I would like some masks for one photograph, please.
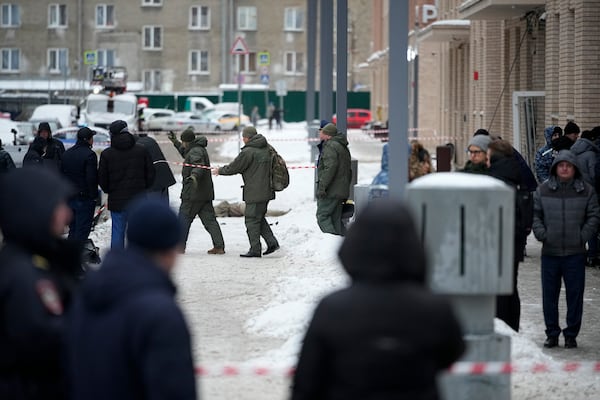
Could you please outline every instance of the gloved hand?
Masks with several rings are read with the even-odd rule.
[[[176,135],[173,131],[169,131],[167,135],[168,139],[172,141],[173,142],[177,141],[176,140]]]

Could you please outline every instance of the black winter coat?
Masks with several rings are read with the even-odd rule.
[[[85,141],[81,140],[63,154],[61,168],[64,175],[73,183],[80,198],[87,199],[95,199],[98,195],[98,172],[97,168],[98,164],[96,153],[91,149],[89,144]]]
[[[4,236],[4,244],[0,251],[0,399],[23,400],[61,400],[65,398],[65,393],[62,360],[62,342],[65,314],[70,304],[74,281],[74,274],[80,271],[80,248],[73,242],[53,237],[50,233],[50,219],[56,205],[68,195],[68,187],[51,172],[46,170],[18,169],[0,177],[0,227]]]
[[[137,139],[137,143],[143,146],[149,153],[154,166],[156,175],[152,186],[149,190],[153,191],[161,191],[175,184],[176,182],[175,178],[164,155],[157,142],[153,138],[146,136],[141,136]]]
[[[72,400],[171,399],[196,400],[195,376],[191,352],[190,336],[183,316],[174,299],[175,288],[167,274],[136,248],[113,250],[107,254],[101,269],[89,274],[73,307],[67,336],[69,372]]]
[[[32,142],[29,147],[23,159],[22,163],[23,167],[36,166],[40,166],[44,164],[43,153],[44,155],[44,146],[45,142],[41,139],[37,139]]]
[[[325,297],[317,307],[305,337],[293,383],[292,400],[393,400],[439,399],[435,381],[437,373],[451,365],[465,350],[458,323],[448,302],[443,298],[432,294],[425,286],[425,254],[408,211],[399,204],[382,202],[375,207],[367,207],[350,228],[339,252],[341,262],[352,279],[352,286]]]
[[[0,148],[0,173],[7,172],[10,170],[15,168],[15,165],[10,154],[1,147]]]
[[[44,160],[44,164],[51,168],[55,168],[56,172],[61,170],[62,157],[65,151],[64,145],[61,141],[50,136],[47,140],[46,150],[43,156]]]
[[[108,209],[112,211],[123,211],[131,200],[152,187],[155,177],[155,172],[150,155],[144,147],[135,143],[135,139],[131,133],[126,132],[111,136],[111,146],[103,151],[100,156],[99,167],[99,184],[103,191],[108,194]]]

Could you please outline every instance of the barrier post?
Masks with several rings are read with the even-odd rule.
[[[412,182],[407,186],[406,195],[428,254],[429,264],[427,280],[432,291],[448,296],[462,327],[467,350],[461,361],[492,362],[510,362],[510,337],[496,333],[494,327],[496,295],[512,293],[514,222],[514,190],[500,181],[490,177],[449,172],[427,175]],[[509,400],[511,391],[510,374],[497,374],[477,375],[459,375],[443,374],[439,382],[442,398],[448,400],[456,399]]]

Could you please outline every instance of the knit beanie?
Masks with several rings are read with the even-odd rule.
[[[142,249],[152,251],[158,251],[171,249],[177,246],[180,242],[182,238],[182,229],[178,217],[165,201],[155,197],[147,197],[135,201],[129,208],[129,212],[127,228],[127,237],[129,244]]]
[[[246,138],[251,138],[258,134],[257,133],[256,128],[252,126],[247,126],[243,128],[242,136]]]
[[[578,134],[580,133],[580,129],[578,125],[575,123],[571,121],[569,121],[566,125],[564,129],[564,133],[565,135],[572,134]]]
[[[180,138],[182,142],[190,142],[194,141],[196,137],[192,127],[188,127],[181,133]]]
[[[480,134],[472,137],[468,144],[467,149],[471,146],[474,146],[479,148],[484,151],[487,151],[489,143],[491,142],[491,138],[488,136]]]
[[[323,133],[329,136],[334,136],[338,134],[337,128],[334,124],[330,123],[329,123],[323,127],[322,132]]]
[[[320,122],[320,129],[323,129],[326,125],[330,123],[329,121],[322,119]]]
[[[125,121],[121,120],[116,120],[111,123],[109,127],[109,131],[111,135],[115,135],[120,134],[126,127],[127,129],[127,124]]]
[[[490,135],[488,130],[481,128],[476,130],[473,136],[477,136],[481,135],[488,136]]]

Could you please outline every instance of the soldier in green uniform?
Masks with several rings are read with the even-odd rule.
[[[183,157],[186,165],[182,168],[183,186],[181,194],[181,205],[179,211],[179,215],[184,231],[182,249],[184,253],[187,242],[191,225],[196,215],[200,218],[203,225],[210,235],[213,243],[213,248],[208,250],[208,254],[225,254],[224,242],[221,230],[216,218],[212,202],[214,198],[214,190],[210,168],[210,161],[206,148],[208,140],[205,136],[196,136],[191,126],[181,133],[181,143],[176,137],[174,133],[170,131],[168,137]]]
[[[267,248],[263,255],[269,254],[279,249],[279,244],[265,218],[268,202],[276,197],[271,185],[271,156],[266,138],[257,132],[253,126],[246,126],[243,131],[242,135],[245,146],[241,150],[240,154],[229,164],[213,171],[214,175],[230,175],[241,174],[244,182],[243,191],[243,199],[246,203],[245,218],[245,223],[250,244],[250,249],[247,253],[239,255],[243,257],[261,257],[262,248],[260,239],[261,235],[267,244]]]

